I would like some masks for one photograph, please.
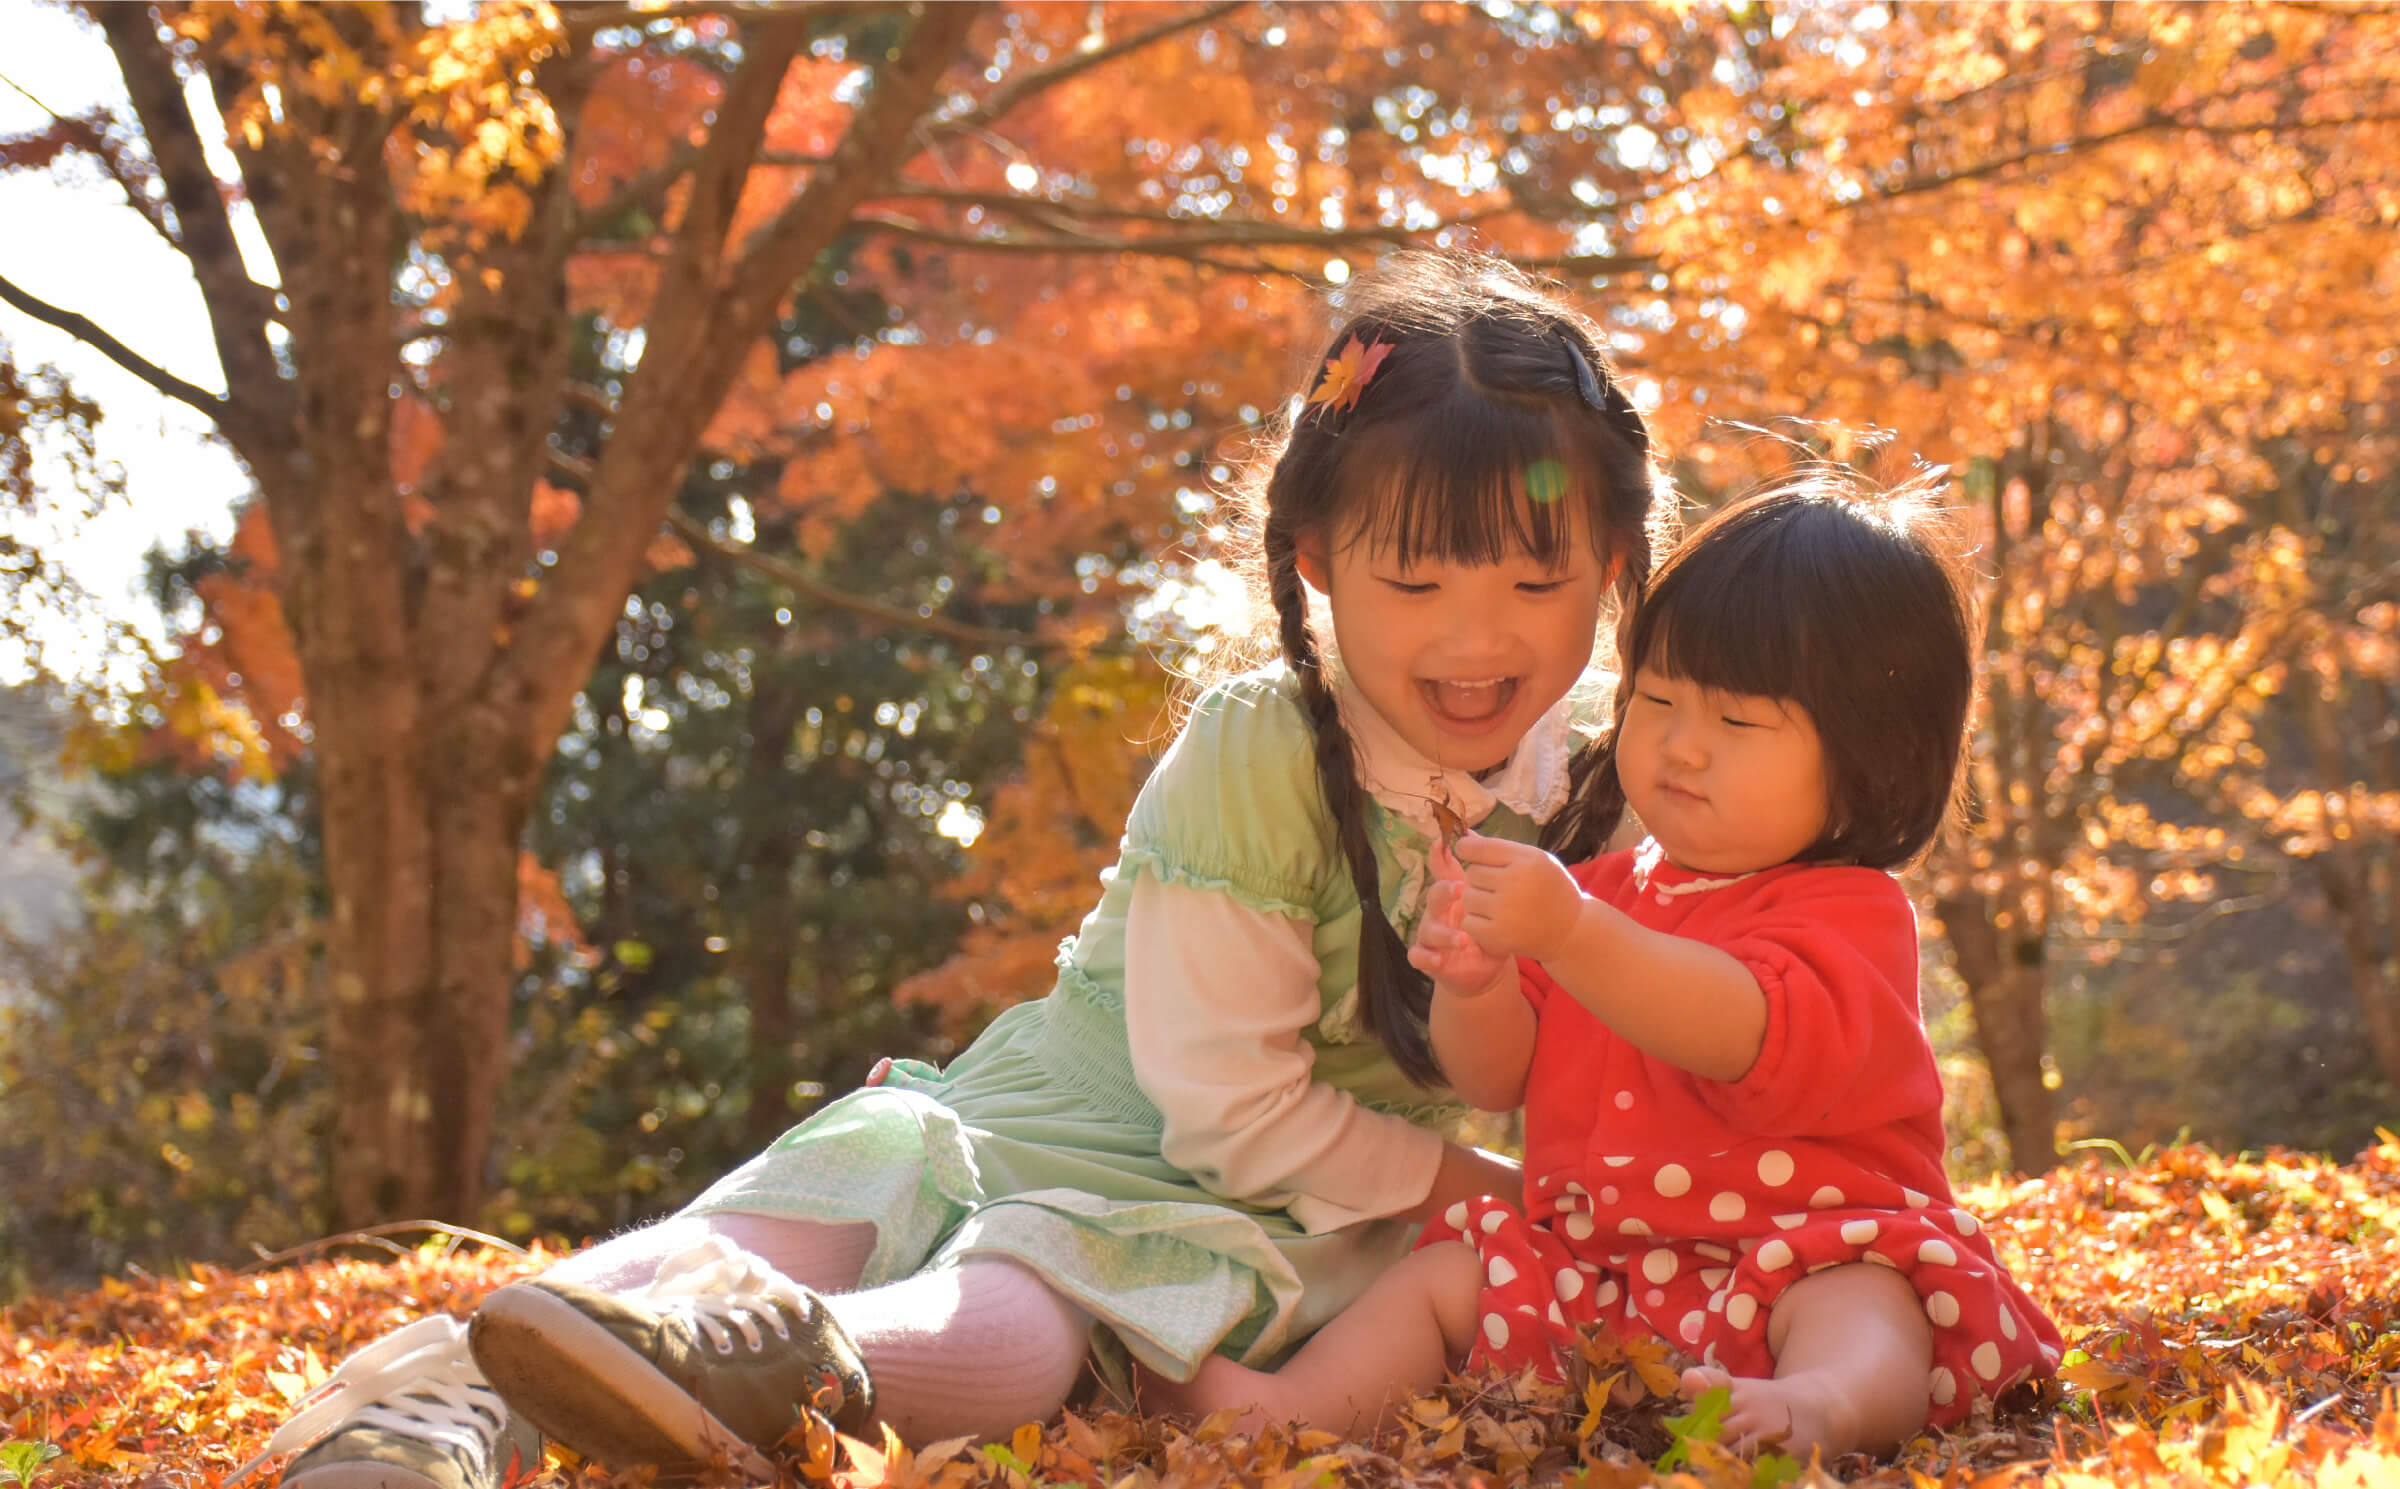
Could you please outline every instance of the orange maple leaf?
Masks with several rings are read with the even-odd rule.
[[[1389,343],[1365,343],[1354,336],[1347,340],[1336,356],[1327,359],[1323,376],[1306,400],[1306,406],[1323,406],[1329,410],[1338,411],[1354,407],[1362,391],[1392,348]]]

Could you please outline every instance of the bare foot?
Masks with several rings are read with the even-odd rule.
[[[1732,1399],[1723,1420],[1723,1444],[1746,1454],[1771,1446],[1806,1463],[1813,1452],[1821,1452],[1825,1461],[1869,1445],[1858,1442],[1854,1414],[1816,1379],[1806,1374],[1779,1378],[1737,1377],[1718,1367],[1704,1366],[1685,1370],[1680,1381],[1681,1394],[1689,1400],[1715,1386],[1726,1386]]]

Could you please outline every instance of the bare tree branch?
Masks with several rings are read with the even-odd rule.
[[[736,206],[789,65],[800,50],[806,28],[805,21],[763,23],[749,39],[750,54],[722,100],[693,171],[690,194],[676,237],[679,255],[706,282],[714,279]]]
[[[616,427],[585,490],[586,517],[560,544],[557,583],[545,587],[514,633],[508,664],[510,683],[528,698],[532,733],[542,737],[564,727],[588,654],[615,621],[607,596],[622,595],[638,574],[643,546],[668,508],[695,440],[721,402],[743,360],[723,349],[751,345],[792,289],[806,279],[867,193],[891,179],[982,7],[951,3],[919,12],[897,52],[882,61],[832,160],[727,265],[723,234],[800,32],[790,27],[763,25],[720,112],[693,182],[684,237],[661,275],[644,356],[619,402]],[[706,230],[693,227],[695,215],[714,220]]]
[[[135,162],[108,134],[105,126],[111,119],[106,109],[96,109],[83,116],[71,118],[61,114],[15,80],[0,73],[0,81],[48,115],[59,129],[69,132],[73,146],[96,160],[106,175],[125,192],[129,203],[168,246],[181,253],[182,247],[161,204],[148,195],[144,183],[135,173]]]
[[[796,565],[750,547],[723,541],[686,513],[671,509],[666,516],[667,526],[696,549],[740,565],[814,603],[843,610],[880,623],[982,646],[1013,646],[1036,650],[1054,649],[1063,643],[1036,633],[981,626],[895,606],[825,584]]]
[[[957,248],[1003,252],[1065,253],[1088,252],[1182,255],[1194,250],[1214,248],[1320,247],[1355,246],[1363,242],[1382,242],[1406,246],[1413,236],[1399,229],[1375,228],[1346,231],[1278,228],[1260,223],[1254,232],[1248,223],[1209,224],[1204,218],[1198,225],[1215,227],[1215,232],[1167,233],[1146,237],[1102,237],[1094,235],[1035,238],[951,233],[888,214],[861,210],[852,219],[860,226]]]
[[[265,337],[273,293],[252,281],[243,263],[217,177],[207,162],[200,134],[149,6],[97,6],[93,13],[122,72],[131,101],[179,228],[180,248],[190,262],[207,306],[216,350],[228,384],[227,411],[218,416],[237,445],[254,444],[256,435],[288,414],[293,394],[282,380]]]
[[[162,394],[187,404],[217,421],[228,413],[226,401],[144,359],[87,317],[51,305],[29,294],[4,277],[0,277],[0,299],[28,316],[65,332],[101,353]]]
[[[797,13],[822,13],[833,8],[826,5],[780,5],[751,0],[675,0],[669,3],[648,7],[606,3],[569,3],[559,6],[562,27],[571,38],[581,39],[602,30],[621,27],[644,28],[656,22],[711,15],[737,19],[788,16]]]
[[[735,271],[733,293],[718,301],[730,322],[717,329],[748,334],[742,323],[759,320],[810,270],[821,253],[853,219],[861,202],[896,176],[923,130],[916,127],[944,72],[957,57],[983,6],[964,4],[935,5],[920,17],[898,55],[877,70],[874,84],[828,164],[813,173],[806,187],[750,240]]]
[[[1113,42],[1079,52],[1058,63],[1004,83],[983,101],[963,113],[930,123],[925,133],[928,144],[983,127],[1009,113],[1027,99],[1073,77],[1183,31],[1210,22],[1244,7],[1248,0],[1222,0],[1182,14]]]

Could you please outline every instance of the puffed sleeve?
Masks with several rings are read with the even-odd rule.
[[[1766,995],[1767,1019],[1760,1052],[1749,1071],[1731,1083],[1696,1080],[1701,1098],[1734,1127],[1763,1136],[1832,1135],[1875,1127],[1940,1108],[1940,1082],[1923,1024],[1918,994],[1918,949],[1913,907],[1892,876],[1873,870],[1841,867],[1796,874],[1782,881],[1722,937],[1706,938],[1743,963]]]
[[[1335,860],[1332,829],[1315,773],[1313,741],[1287,674],[1261,671],[1220,683],[1197,700],[1174,742],[1146,781],[1133,806],[1121,852],[1121,870],[1139,869],[1162,882],[1226,893],[1253,910],[1315,921],[1329,912]]]

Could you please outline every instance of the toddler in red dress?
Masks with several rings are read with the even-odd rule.
[[[1940,1077],[1920,1016],[1915,915],[1890,871],[1922,852],[1952,807],[1972,690],[1976,628],[1951,530],[1918,489],[1877,497],[1826,471],[1727,508],[1696,531],[1667,563],[1624,635],[1625,678],[1610,748],[1585,788],[1610,817],[1631,806],[1650,839],[1571,869],[1537,848],[1469,835],[1448,855],[1410,960],[1435,980],[1429,1019],[1436,1053],[1458,1094],[1486,1110],[1526,1107],[1524,1212],[1496,1196],[1451,1207],[1412,1255],[1272,1374],[1214,1358],[1171,1404],[1358,1430],[1462,1360],[1553,1371],[1581,1327],[1655,1334],[1697,1359],[1682,1388],[1729,1387],[1728,1439],[1808,1452],[1884,1451],[2057,1364],[2062,1344],[2052,1321],[2006,1276],[1974,1216],[1956,1205],[1944,1175]]]

